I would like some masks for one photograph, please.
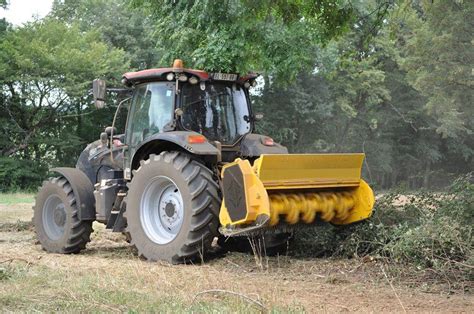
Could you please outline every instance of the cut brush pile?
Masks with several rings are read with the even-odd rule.
[[[345,227],[323,226],[324,230],[300,230],[296,236],[299,240],[295,244],[295,255],[308,255],[348,257],[368,257],[376,259],[382,259],[402,265],[413,266],[418,270],[423,271],[428,270],[432,278],[448,283],[450,288],[470,290],[474,279],[474,254],[473,241],[474,211],[474,194],[473,173],[457,179],[446,192],[437,194],[423,192],[413,193],[406,197],[401,192],[395,192],[384,195],[377,200],[376,205],[372,219],[357,225]]]

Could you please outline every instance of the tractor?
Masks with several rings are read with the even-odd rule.
[[[265,236],[269,247],[281,245],[298,226],[325,223],[344,225],[365,220],[371,216],[374,203],[374,195],[370,187],[360,176],[364,154],[289,154],[287,148],[275,142],[271,137],[254,133],[256,124],[263,116],[252,111],[249,90],[257,84],[257,74],[209,73],[204,71],[185,68],[178,58],[171,67],[143,70],[124,74],[121,80],[130,96],[120,102],[111,127],[107,127],[98,140],[88,145],[80,154],[75,168],[60,167],[51,169],[56,175],[43,183],[36,197],[33,220],[37,237],[44,251],[58,253],[79,253],[90,240],[93,220],[105,224],[107,229],[125,234],[141,256],[148,260],[181,263],[202,258],[211,250],[215,240],[222,244],[231,239],[238,244],[246,237]],[[104,107],[107,93],[106,82],[98,79],[93,81],[92,93],[96,108]],[[122,104],[127,104],[128,112],[124,134],[117,134],[115,126],[117,114]]]

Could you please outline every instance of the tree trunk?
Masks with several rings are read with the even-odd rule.
[[[425,188],[429,188],[430,178],[430,172],[431,172],[430,168],[431,165],[429,161],[427,161],[425,165],[425,169],[423,179],[423,187]]]

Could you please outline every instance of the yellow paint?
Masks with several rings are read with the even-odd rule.
[[[243,160],[238,158],[233,162],[225,165],[221,172],[223,178],[227,168],[236,164],[238,165],[243,174],[245,190],[247,191],[245,196],[248,210],[245,219],[234,221],[231,220],[225,205],[225,199],[223,200],[219,216],[220,221],[222,226],[241,224],[247,224],[254,221],[258,215],[265,214],[269,217],[270,213],[269,199],[266,191],[262,183],[255,174],[248,160]]]
[[[354,207],[354,200],[351,192],[325,192],[321,193],[279,193],[270,196],[271,204],[271,215],[269,225],[274,226],[280,222],[280,216],[287,224],[295,224],[299,222],[308,223],[314,222],[315,218],[319,215],[320,219],[327,222],[331,222],[337,219],[343,221],[349,217],[351,209]]]
[[[264,185],[267,190],[276,190],[300,188],[318,188],[348,186],[358,186],[361,174],[361,170],[364,154],[282,154],[280,155],[261,155],[255,162],[253,167],[257,175]]]
[[[341,225],[363,220],[371,216],[375,200],[372,190],[366,182],[360,178],[360,175],[364,154],[296,154],[292,155],[263,155],[255,161],[252,168],[247,160],[238,159],[222,168],[222,177],[224,177],[226,168],[238,164],[244,176],[244,183],[248,212],[244,220],[232,221],[229,217],[224,199],[221,207],[220,216],[220,221],[223,226],[234,225],[249,225],[255,222],[256,217],[262,214],[269,216],[268,226],[274,226],[281,222],[291,224],[304,223],[308,224],[314,222],[317,217],[324,221]]]
[[[374,206],[375,202],[375,197],[373,192],[369,185],[361,178],[359,187],[352,192],[352,196],[354,200],[354,207],[351,209],[350,214],[347,218],[343,219],[336,219],[330,222],[340,225],[348,224],[359,221],[369,218],[372,214],[372,210]]]

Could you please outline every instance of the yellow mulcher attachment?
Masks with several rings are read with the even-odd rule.
[[[225,165],[221,171],[223,192],[224,196],[219,216],[222,227],[221,232],[226,235],[234,235],[255,230],[261,230],[269,227],[294,225],[299,223],[310,224],[319,219],[323,221],[338,225],[348,224],[366,219],[371,216],[375,200],[373,192],[367,183],[361,179],[361,171],[364,154],[289,154],[287,155],[261,155],[252,166],[248,160],[237,159],[233,162]]]

